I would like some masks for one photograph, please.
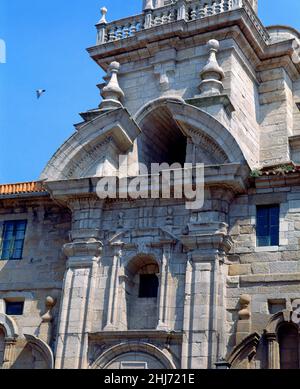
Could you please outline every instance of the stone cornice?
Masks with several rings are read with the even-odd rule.
[[[300,178],[300,172],[296,172],[294,173],[290,173],[286,175],[271,175],[259,177],[255,179],[255,187],[258,189],[266,189],[280,187],[295,186],[299,186]]]
[[[239,163],[228,163],[228,164],[209,166],[205,166],[205,187],[223,187],[235,193],[245,193],[248,186],[248,178],[250,174],[250,171],[248,167]],[[68,205],[72,200],[81,199],[93,199],[95,202],[98,198],[96,192],[97,183],[99,182],[99,178],[95,177],[89,178],[74,179],[66,180],[45,182],[45,186],[51,195],[53,199]],[[120,198],[119,201],[132,201],[130,198],[126,199]],[[149,174],[149,184],[151,184],[151,177]],[[171,179],[171,188],[173,185]]]
[[[99,257],[102,251],[103,244],[101,242],[94,239],[90,239],[92,240],[80,242],[82,241],[69,243],[64,245],[63,247],[63,251],[66,256],[71,260],[77,258],[77,257],[82,258],[86,257],[88,258],[95,257]]]
[[[192,258],[194,262],[201,262],[203,258],[207,258],[207,252],[213,261],[214,257],[210,255],[213,250],[216,255],[229,252],[233,245],[233,241],[231,239],[228,235],[228,226],[224,223],[211,223],[200,223],[188,226],[189,228],[188,234],[181,236],[181,240],[185,247],[189,250],[196,250],[194,253]],[[201,251],[199,251],[197,254],[197,250]]]
[[[182,341],[183,335],[182,331],[171,331],[149,330],[129,330],[127,331],[111,331],[95,332],[89,333],[89,338],[94,341],[110,341],[117,340],[119,341],[123,339],[126,340],[145,339],[145,338],[153,340],[177,340],[178,342]]]
[[[161,49],[161,43],[165,41],[166,46],[177,49],[192,46],[201,42],[202,40],[204,45],[207,41],[207,35],[214,31],[215,33],[214,38],[219,40],[235,35],[235,39],[244,50],[254,53],[249,56],[253,67],[259,66],[258,70],[268,69],[274,65],[271,59],[276,58],[277,66],[285,67],[291,78],[296,79],[300,77],[300,64],[294,64],[292,60],[292,55],[294,51],[292,44],[293,40],[288,40],[274,43],[269,45],[267,41],[263,39],[257,28],[254,20],[245,9],[241,8],[233,11],[227,12],[197,20],[188,22],[181,20],[139,31],[133,36],[89,48],[88,51],[90,55],[102,68],[106,70],[111,60],[116,59],[121,63],[136,61],[153,56],[157,52]]]

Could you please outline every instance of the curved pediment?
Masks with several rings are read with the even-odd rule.
[[[74,134],[60,147],[56,153],[48,163],[41,176],[40,179],[50,181],[71,179],[107,175],[118,168],[118,158],[120,154],[127,154],[132,147],[136,138],[140,133],[139,128],[129,114],[127,110],[123,108],[119,108],[101,114],[92,120],[78,126],[78,131]]]
[[[164,163],[171,164],[178,162],[181,166],[185,163],[203,163],[207,165],[218,165],[232,163],[245,163],[243,152],[229,130],[213,117],[200,109],[185,103],[182,99],[163,98],[152,102],[140,110],[133,119],[123,107],[104,112],[99,111],[99,115],[77,126],[77,132],[64,143],[48,163],[41,176],[41,180],[54,181],[106,176],[115,176],[119,167],[119,155],[126,155],[128,159],[128,167],[137,174],[136,163],[145,163],[148,167],[152,163]]]

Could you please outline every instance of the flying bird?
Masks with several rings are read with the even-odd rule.
[[[38,99],[47,91],[43,89],[38,89],[37,91],[36,89],[37,99]]]

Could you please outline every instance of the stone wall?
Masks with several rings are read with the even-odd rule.
[[[232,263],[229,267],[227,298],[229,350],[235,345],[235,334],[237,327],[240,295],[246,294],[251,296],[252,332],[262,333],[271,317],[276,313],[282,310],[292,310],[292,302],[300,297],[300,256],[299,252],[300,236],[299,214],[300,206],[300,186],[283,188],[254,190],[247,195],[235,199],[230,209],[230,217],[231,235],[235,243],[228,260]],[[256,247],[256,205],[263,204],[280,204],[280,245],[276,247]]]
[[[39,336],[42,322],[42,316],[48,311],[45,302],[48,295],[52,296],[56,302],[53,312],[52,333],[53,337],[49,340],[52,347],[54,343],[57,327],[60,298],[65,268],[65,259],[62,253],[62,245],[67,241],[70,228],[70,217],[68,211],[58,206],[46,198],[28,198],[11,200],[1,200],[0,209],[0,216],[1,236],[3,221],[22,220],[27,220],[27,227],[22,260],[0,262],[0,313],[5,313],[5,301],[24,301],[24,310],[23,315],[13,317],[19,330],[19,335],[22,339],[25,334]],[[18,343],[20,358],[16,356],[18,360],[17,368],[26,367],[29,362],[25,356],[32,351],[25,350],[26,344],[24,340],[24,345]]]

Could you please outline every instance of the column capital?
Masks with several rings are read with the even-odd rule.
[[[101,254],[103,245],[101,241],[98,241],[94,239],[89,240],[91,241],[80,241],[68,243],[63,246],[63,251],[65,255],[69,258],[82,257],[99,257]]]
[[[277,335],[276,333],[271,333],[265,332],[265,337],[269,343],[270,342],[276,341],[278,340]]]

